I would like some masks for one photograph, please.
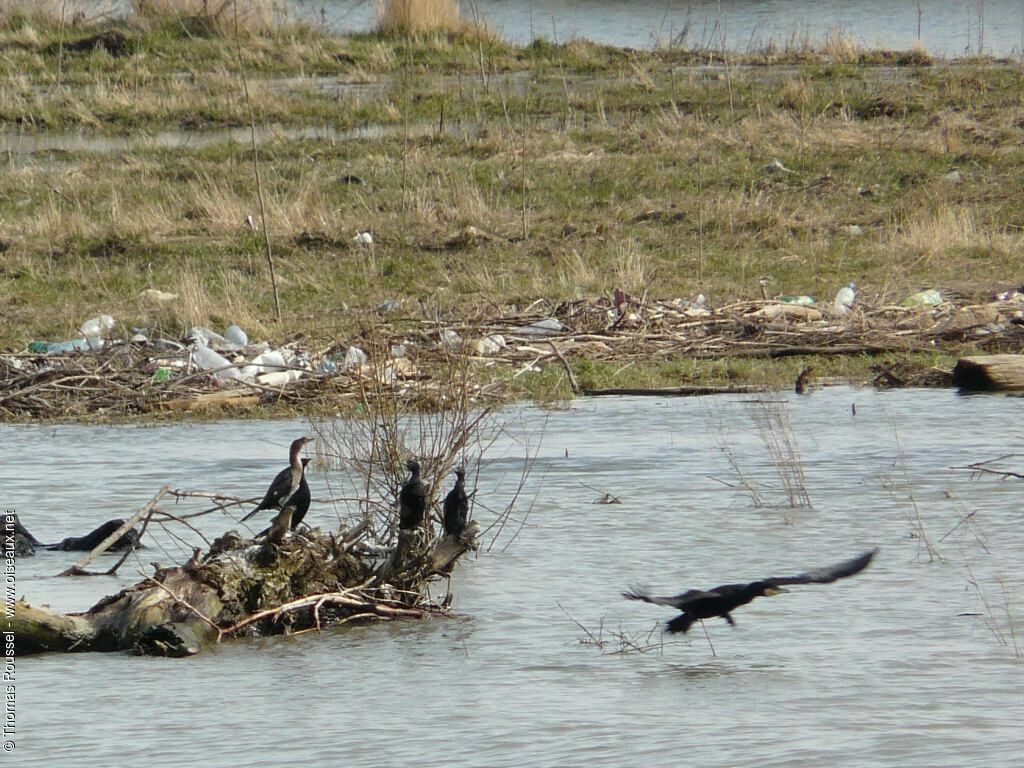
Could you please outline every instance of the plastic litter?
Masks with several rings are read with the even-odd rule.
[[[794,173],[794,171],[785,167],[778,159],[774,159],[773,161],[763,166],[761,171],[766,175],[771,175],[783,173],[788,174]]]
[[[368,362],[368,355],[361,349],[351,345],[346,352],[343,361],[344,368],[349,368],[363,365]]]
[[[247,365],[241,368],[240,372],[242,377],[247,378],[253,378],[265,373],[280,371],[287,367],[287,363],[281,351],[275,350],[262,353],[258,355]]]
[[[851,281],[849,284],[841,288],[837,293],[833,305],[833,309],[836,314],[843,315],[848,313],[855,303],[856,293],[856,283]]]
[[[238,325],[232,324],[224,332],[223,337],[230,342],[231,342],[240,346],[246,346],[248,343],[248,335]]]
[[[80,332],[87,338],[99,337],[107,334],[114,328],[115,322],[112,316],[103,314],[85,321],[80,327]]]
[[[58,354],[79,351],[93,351],[102,348],[104,342],[102,338],[96,337],[92,338],[78,338],[60,342],[51,342],[37,341],[31,342],[28,346],[29,351],[34,353],[49,354]]]
[[[939,291],[935,289],[928,289],[909,295],[900,302],[900,306],[908,308],[938,306],[944,302]]]
[[[186,340],[205,346],[213,347],[219,349],[234,350],[238,349],[238,345],[230,341],[223,336],[205,327],[192,327],[186,335]]]
[[[453,350],[459,348],[463,341],[460,335],[455,331],[451,329],[444,329],[440,335],[440,345],[446,348]]]
[[[781,297],[782,303],[789,304],[794,304],[804,306],[815,305],[815,299],[808,295],[795,295],[789,296],[785,295]]]
[[[144,301],[156,304],[162,304],[171,302],[178,299],[178,295],[173,293],[162,291],[158,289],[149,288],[142,291],[139,295],[140,299]]]
[[[238,368],[225,358],[210,348],[200,344],[193,349],[193,357],[202,369],[215,372],[216,377],[221,380],[242,378]]]
[[[256,377],[256,381],[262,385],[276,387],[285,385],[300,378],[303,372],[298,370],[286,370],[284,371],[278,371],[262,374]]]
[[[492,334],[477,341],[476,346],[477,353],[485,356],[497,354],[507,346],[505,338],[499,334]]]
[[[566,329],[556,318],[547,318],[535,322],[527,326],[516,329],[518,334],[529,336],[545,336],[554,335]]]

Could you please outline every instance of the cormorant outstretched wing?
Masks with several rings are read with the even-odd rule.
[[[682,610],[686,604],[698,599],[720,597],[719,592],[693,589],[675,596],[655,596],[648,593],[645,589],[633,587],[628,591],[622,593],[623,597],[655,604],[671,606]]]
[[[761,580],[770,585],[777,586],[814,583],[819,584],[829,583],[857,574],[868,566],[879,550],[875,548],[867,551],[856,557],[832,566],[815,569],[793,576],[783,577],[772,577]]]
[[[857,557],[832,566],[815,569],[794,576],[765,578],[758,581],[771,586],[780,586],[796,584],[821,583],[830,583],[856,574],[865,569],[878,552],[877,548],[865,552]],[[653,596],[643,589],[634,588],[622,593],[624,597],[655,604],[665,605],[684,610],[688,604],[701,599],[722,597],[724,593],[733,592],[738,588],[745,588],[748,584],[730,584],[718,586],[710,590],[693,589],[674,596]]]

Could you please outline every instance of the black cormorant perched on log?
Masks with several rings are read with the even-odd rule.
[[[270,509],[282,509],[287,503],[295,507],[291,518],[291,529],[294,530],[303,519],[308,511],[311,499],[309,488],[304,475],[305,467],[310,462],[308,458],[300,458],[299,454],[306,443],[312,442],[314,438],[302,437],[292,442],[289,453],[289,466],[276,475],[259,505],[240,521],[245,522],[261,510]]]
[[[789,590],[782,588],[786,585],[817,583],[828,583],[857,574],[868,566],[877,552],[874,548],[857,557],[832,566],[813,570],[793,576],[783,577],[772,577],[748,583],[727,584],[708,590],[690,590],[675,596],[657,597],[636,589],[623,593],[624,597],[656,604],[671,606],[682,611],[679,616],[667,622],[667,632],[686,632],[695,621],[718,616],[725,618],[730,625],[736,625],[730,614],[735,609],[750,602],[757,597],[775,595]]]
[[[457,538],[461,535],[467,524],[469,502],[464,486],[465,474],[465,468],[459,467],[454,470],[456,475],[456,481],[455,485],[445,498],[443,505],[443,522],[445,534]]]
[[[423,523],[426,505],[426,490],[420,478],[420,463],[415,459],[409,459],[406,463],[406,467],[411,473],[409,478],[402,486],[399,493],[399,505],[400,509],[399,526],[400,530],[414,530],[420,527]]]

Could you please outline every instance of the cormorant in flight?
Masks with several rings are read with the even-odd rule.
[[[730,625],[736,625],[730,614],[735,609],[750,602],[757,597],[770,596],[789,591],[782,587],[786,585],[817,583],[830,583],[856,574],[866,568],[878,551],[874,548],[857,557],[832,566],[808,571],[794,576],[782,577],[772,577],[748,583],[726,584],[706,591],[694,589],[675,596],[660,597],[652,596],[645,591],[636,589],[623,593],[624,597],[656,604],[671,606],[683,612],[667,623],[667,632],[686,632],[695,621],[720,616],[726,619]]]
[[[414,530],[420,527],[423,523],[426,505],[426,490],[420,478],[420,464],[416,459],[410,458],[406,463],[406,467],[411,473],[409,478],[402,486],[399,493],[399,505],[400,509],[399,526],[400,530]]]
[[[465,468],[459,467],[455,469],[456,479],[455,485],[445,498],[443,505],[443,522],[445,534],[458,538],[466,527],[468,518],[468,498],[464,488]]]
[[[295,530],[308,511],[311,499],[309,488],[304,475],[305,467],[310,462],[308,458],[300,458],[299,454],[306,443],[313,442],[313,438],[301,437],[291,443],[289,455],[289,466],[276,475],[259,505],[240,521],[244,522],[263,509],[283,509],[286,504],[295,507],[291,519],[291,529]]]

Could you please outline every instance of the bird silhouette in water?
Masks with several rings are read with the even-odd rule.
[[[283,510],[286,505],[294,507],[290,525],[292,531],[301,523],[309,509],[311,499],[309,487],[304,474],[306,466],[309,462],[308,458],[300,458],[299,454],[305,444],[314,441],[309,437],[300,437],[291,443],[289,454],[289,466],[277,474],[267,490],[263,499],[255,509],[242,518],[241,523],[246,521],[262,510],[269,509]]]
[[[402,486],[399,493],[399,530],[414,530],[420,527],[423,523],[426,505],[426,490],[420,478],[420,464],[416,459],[412,458],[406,462],[406,467],[410,472],[410,477]]]
[[[459,539],[466,526],[468,519],[469,504],[464,484],[465,478],[465,468],[459,467],[455,469],[456,481],[454,486],[444,499],[443,508],[443,522],[445,534]]]
[[[854,575],[865,569],[879,550],[874,549],[865,552],[857,557],[832,566],[808,571],[794,576],[772,577],[748,583],[725,584],[709,590],[690,590],[675,596],[659,597],[650,595],[644,590],[633,589],[622,594],[625,598],[678,608],[682,613],[667,623],[667,632],[687,632],[695,621],[720,616],[731,625],[736,626],[730,612],[760,596],[771,596],[790,591],[783,586],[801,584],[824,584]]]

